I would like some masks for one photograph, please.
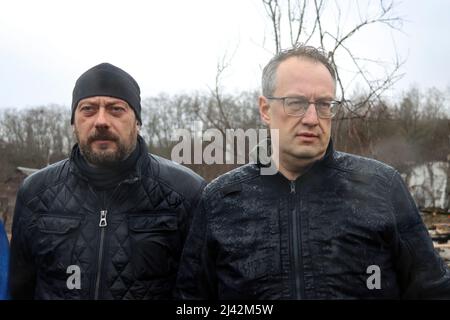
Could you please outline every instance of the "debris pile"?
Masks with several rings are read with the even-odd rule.
[[[434,247],[447,264],[450,267],[450,215],[447,213],[449,212],[443,213],[432,212],[434,213],[424,213],[424,221],[427,226],[430,236],[433,241]]]

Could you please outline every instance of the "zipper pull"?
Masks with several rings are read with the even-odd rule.
[[[295,181],[290,181],[290,191],[291,193],[295,193],[296,189],[295,191]]]
[[[101,210],[100,213],[100,220],[99,227],[106,227],[107,225],[106,214],[107,216],[107,210]]]

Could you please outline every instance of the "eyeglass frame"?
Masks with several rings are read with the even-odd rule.
[[[296,96],[287,96],[281,97],[269,96],[264,97],[269,100],[282,100],[283,104],[283,109],[286,114],[292,116],[297,117],[301,117],[305,115],[307,110],[309,107],[309,105],[314,104],[315,110],[317,114],[318,117],[324,119],[329,119],[333,118],[336,114],[336,113],[333,114],[329,117],[325,117],[320,115],[317,109],[317,101],[310,101],[306,99],[306,97]],[[306,107],[305,112],[299,115],[293,114],[289,114],[286,110],[286,102],[285,104],[286,99],[295,99],[298,98],[296,99],[305,98],[305,100],[308,104],[307,109]],[[343,101],[337,100],[326,100],[331,104],[335,103],[334,104],[330,109],[332,110],[339,106],[343,103]]]

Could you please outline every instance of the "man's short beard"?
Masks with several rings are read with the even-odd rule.
[[[113,167],[117,165],[121,161],[127,158],[132,151],[121,143],[117,143],[117,150],[115,151],[106,150],[94,151],[89,143],[85,145],[80,144],[80,150],[86,161],[95,166],[104,167]]]
[[[136,146],[136,139],[131,139],[132,143],[128,145],[124,144],[117,136],[109,132],[105,131],[96,131],[94,135],[89,136],[86,142],[84,144],[79,138],[78,132],[75,128],[75,134],[81,153],[88,163],[95,166],[104,167],[114,167],[120,162],[126,159],[132,152]],[[117,149],[116,151],[107,150],[103,151],[94,151],[92,147],[92,143],[96,140],[108,140],[112,141],[116,143]],[[133,135],[133,132],[130,134]]]

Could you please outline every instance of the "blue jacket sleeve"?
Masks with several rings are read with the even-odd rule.
[[[2,222],[0,220],[0,300],[4,300],[8,299],[8,279],[9,257],[9,245],[5,230]]]

